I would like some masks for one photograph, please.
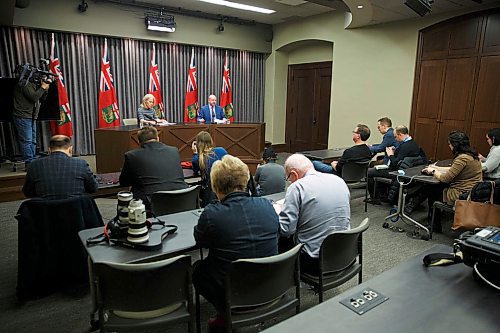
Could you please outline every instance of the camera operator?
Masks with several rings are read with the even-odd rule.
[[[37,119],[40,106],[40,100],[45,98],[47,92],[52,81],[49,77],[42,77],[39,84],[29,81],[27,81],[25,85],[17,84],[14,90],[14,103],[13,119],[16,129],[18,138],[19,146],[22,156],[27,168],[29,164],[36,157],[36,144],[37,136],[36,119]]]

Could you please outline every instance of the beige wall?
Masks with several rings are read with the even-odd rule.
[[[461,13],[444,16],[431,16],[408,21],[348,30],[344,29],[346,16],[341,13],[329,13],[302,20],[273,26],[274,38],[272,44],[265,41],[269,28],[261,25],[252,27],[226,24],[223,34],[215,31],[219,22],[175,15],[178,30],[174,33],[157,33],[146,30],[144,23],[144,10],[130,7],[122,7],[90,1],[88,10],[84,13],[77,12],[78,1],[60,0],[36,0],[26,9],[14,9],[14,25],[54,30],[133,38],[247,50],[267,53],[264,111],[264,120],[266,124],[266,139],[278,143],[284,143],[285,135],[286,88],[288,65],[292,64],[333,60],[332,93],[330,115],[329,147],[343,146],[351,144],[351,130],[356,123],[363,122],[376,132],[376,120],[382,116],[390,116],[396,124],[409,124],[418,33],[421,28]],[[374,133],[372,143],[380,140],[379,133]]]
[[[195,45],[211,46],[215,47],[246,50],[267,53],[271,51],[271,43],[264,40],[269,33],[270,28],[264,25],[252,26],[235,25],[226,23],[224,32],[217,32],[218,21],[174,15],[178,30],[173,33],[165,33],[148,31],[145,26],[144,17],[144,9],[107,4],[98,2],[88,1],[88,10],[83,13],[78,12],[77,8],[79,1],[61,0],[37,0],[31,2],[27,9],[15,9],[13,25],[60,31],[77,32],[92,34],[134,38]]]
[[[381,140],[380,134],[376,131],[376,120],[383,116],[389,116],[395,124],[408,124],[410,120],[411,105],[417,48],[418,30],[451,16],[428,17],[407,21],[347,30],[344,29],[345,17],[340,13],[329,13],[303,20],[274,26],[273,53],[267,58],[266,69],[268,73],[265,94],[265,118],[268,123],[266,127],[266,138],[275,144],[284,143],[285,133],[286,90],[281,87],[286,86],[287,66],[300,56],[300,62],[315,62],[317,57],[312,51],[308,58],[306,49],[287,51],[290,45],[294,45],[301,41],[321,40],[333,43],[333,58],[332,88],[329,131],[329,147],[351,145],[351,131],[357,123],[366,123],[374,132],[370,142],[375,143]]]

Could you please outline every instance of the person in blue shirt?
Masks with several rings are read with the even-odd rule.
[[[221,123],[227,123],[226,115],[224,111],[221,106],[216,105],[217,99],[216,95],[210,95],[208,99],[208,104],[201,107],[198,113],[198,122],[206,124]]]
[[[196,174],[201,173],[201,189],[200,193],[201,203],[201,207],[205,207],[207,204],[216,199],[215,193],[212,191],[210,177],[211,169],[214,162],[222,159],[222,157],[228,154],[224,148],[220,147],[214,147],[213,139],[209,133],[205,131],[201,131],[196,137],[196,139],[192,144],[192,150],[194,154],[192,160],[193,172]]]
[[[383,141],[379,144],[369,145],[369,148],[373,155],[381,152],[385,152],[387,147],[393,147],[397,148],[399,144],[395,138],[394,133],[392,126],[392,121],[387,117],[383,117],[378,120],[378,124],[377,128],[379,132],[383,135]],[[387,164],[388,158],[385,154],[384,160],[384,164]]]

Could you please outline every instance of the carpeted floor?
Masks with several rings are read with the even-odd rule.
[[[90,298],[89,294],[81,295],[75,295],[58,293],[38,300],[30,301],[22,305],[17,303],[15,294],[17,267],[17,221],[14,217],[21,201],[0,203],[0,241],[2,252],[0,259],[0,332],[89,332],[89,322]],[[450,233],[444,234],[435,234],[433,240],[429,241],[409,238],[405,233],[382,228],[383,219],[388,213],[390,207],[386,205],[378,206],[368,205],[368,213],[364,213],[364,190],[353,190],[351,203],[352,215],[352,227],[356,226],[366,217],[370,218],[370,227],[364,235],[363,279],[366,281],[373,277],[407,259],[431,247],[436,243],[452,244],[454,235]],[[116,199],[96,199],[102,215],[106,220],[112,218],[116,211]],[[301,291],[302,300],[301,307],[302,311],[317,304],[317,296],[304,285]],[[327,292],[326,299],[338,294],[356,285],[357,278],[356,277],[341,287]],[[214,310],[210,305],[203,301],[202,306],[202,323],[205,324],[210,316],[214,315]],[[416,219],[425,223],[426,217],[426,207],[420,207],[413,215]],[[254,332],[271,325],[277,321],[270,321],[261,326],[241,330],[245,332]],[[414,228],[399,221],[396,225],[411,232]],[[187,330],[185,326],[180,326],[168,332],[183,332]],[[192,252],[193,262],[198,259],[198,251]],[[208,331],[204,324],[203,331]]]

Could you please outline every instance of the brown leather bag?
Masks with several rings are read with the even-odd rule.
[[[457,200],[455,203],[455,207],[454,222],[452,228],[454,230],[472,230],[475,228],[490,226],[500,227],[500,205],[493,204],[494,191],[495,187],[495,183],[491,182],[492,190],[491,188],[490,202],[479,202],[471,201],[471,196],[470,192],[466,200]]]

